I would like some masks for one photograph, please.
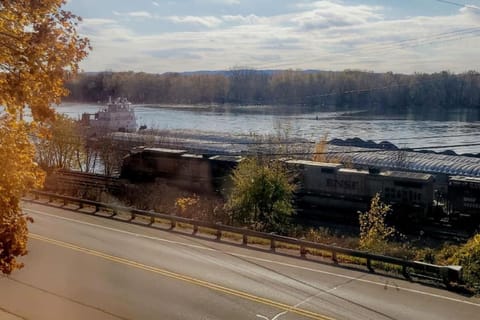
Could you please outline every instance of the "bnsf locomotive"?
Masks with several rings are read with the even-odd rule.
[[[440,200],[436,191],[435,177],[431,174],[400,171],[381,171],[377,169],[363,170],[345,168],[340,164],[324,163],[302,160],[285,160],[287,167],[294,172],[298,185],[296,204],[306,216],[325,215],[329,218],[335,218],[345,221],[357,221],[357,211],[367,210],[371,199],[376,193],[380,193],[383,201],[392,205],[395,213],[393,219],[396,223],[414,225],[426,220],[440,219],[446,215],[453,220],[463,221],[464,225],[477,227],[480,222],[480,178],[450,177],[447,190]],[[133,150],[124,159],[121,172],[121,178],[136,182],[154,181],[156,179],[163,179],[168,182],[197,192],[220,192],[227,187],[228,176],[242,158],[233,156],[205,156],[189,154],[186,150],[178,150],[154,148],[141,148]],[[444,209],[439,210],[437,204],[444,204]]]

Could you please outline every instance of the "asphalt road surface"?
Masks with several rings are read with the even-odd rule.
[[[277,254],[178,233],[153,229],[39,204],[25,203],[24,210],[36,220],[30,227],[29,254],[22,260],[27,266],[9,277],[0,277],[0,319],[220,319],[267,319],[271,320],[310,319],[476,319],[480,313],[480,300],[425,285]]]

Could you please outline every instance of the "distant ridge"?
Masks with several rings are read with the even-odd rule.
[[[246,69],[223,70],[200,70],[196,71],[174,72],[167,72],[163,74],[177,74],[189,76],[194,75],[216,75],[231,76],[236,73],[241,72],[246,72],[250,73],[257,74],[271,75],[281,73],[287,71],[282,69],[268,69],[262,70],[252,69],[244,68]],[[313,73],[323,72],[320,70],[308,69],[310,70],[294,70],[294,71],[308,74]]]

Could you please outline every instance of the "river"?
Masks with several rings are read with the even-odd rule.
[[[156,129],[207,132],[212,132],[223,135],[275,134],[279,133],[286,134],[292,138],[300,138],[317,141],[327,133],[329,139],[337,138],[342,139],[358,137],[365,140],[372,140],[376,142],[387,140],[401,147],[433,147],[437,146],[475,144],[479,142],[480,134],[480,111],[457,110],[450,112],[433,112],[429,114],[414,114],[398,116],[365,114],[361,112],[348,114],[344,112],[322,112],[311,110],[297,110],[293,112],[289,109],[278,107],[240,107],[222,108],[208,107],[198,108],[190,106],[178,107],[137,105],[135,109],[138,124]],[[94,113],[98,111],[101,105],[89,104],[66,103],[56,107],[57,111],[76,119],[84,112]],[[459,153],[480,153],[480,146],[459,146],[434,149],[438,151],[449,149]]]

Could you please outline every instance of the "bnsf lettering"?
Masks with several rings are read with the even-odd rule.
[[[341,188],[346,189],[356,189],[358,185],[358,181],[343,180],[327,179],[326,184],[327,182],[327,187]]]
[[[476,203],[477,201],[477,199],[476,198],[468,197],[464,197],[464,202]]]

